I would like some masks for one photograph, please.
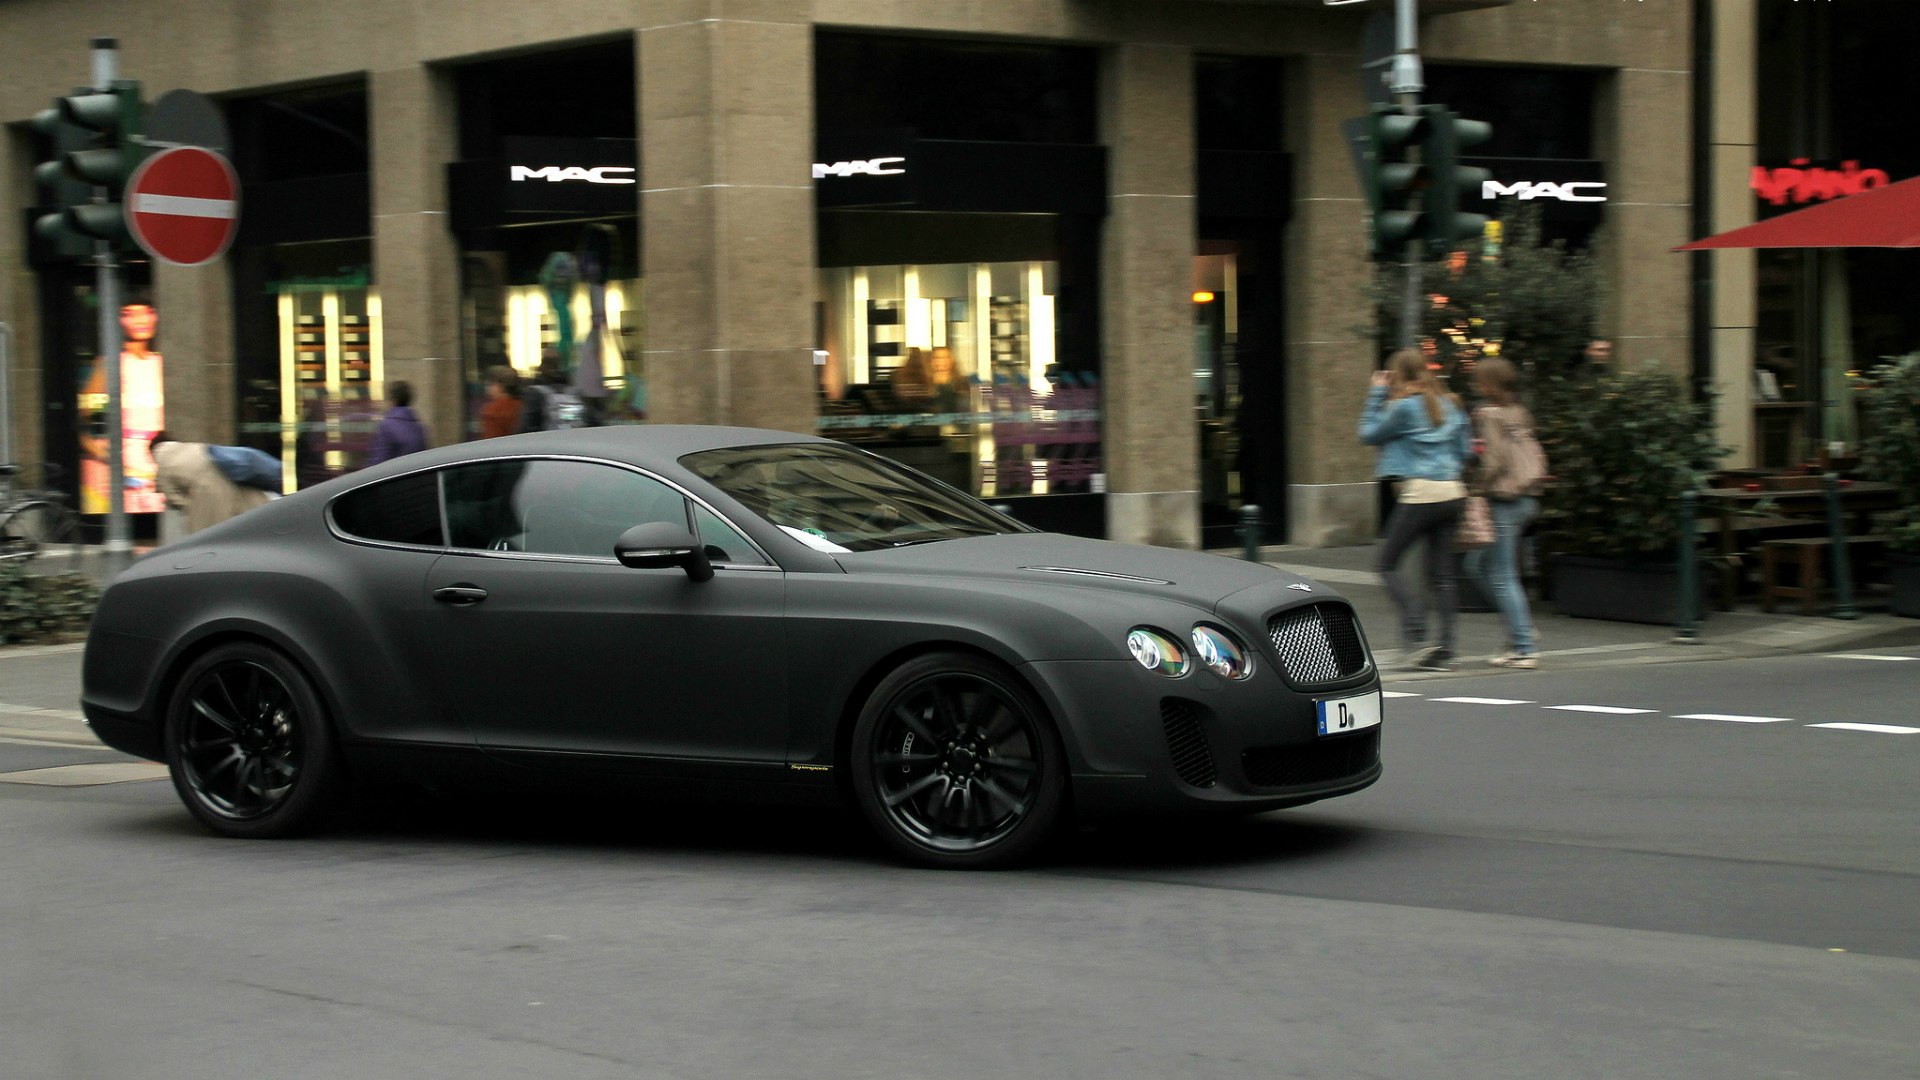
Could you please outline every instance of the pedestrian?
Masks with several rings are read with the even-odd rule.
[[[1404,348],[1390,355],[1386,369],[1374,372],[1359,426],[1359,436],[1365,444],[1381,447],[1375,475],[1393,481],[1396,499],[1375,564],[1400,613],[1402,637],[1410,665],[1429,670],[1448,670],[1455,650],[1456,590],[1453,574],[1453,541],[1467,496],[1462,474],[1468,448],[1469,424],[1457,397],[1443,388],[1418,350]],[[1406,550],[1417,541],[1425,544],[1426,589],[1415,590],[1397,568]],[[1430,598],[1440,631],[1436,640],[1427,640],[1427,616]]]
[[[1537,644],[1529,606],[1519,572],[1519,550],[1528,523],[1538,514],[1540,494],[1546,479],[1545,456],[1538,443],[1531,414],[1519,400],[1517,372],[1512,362],[1500,357],[1483,357],[1476,366],[1474,384],[1485,403],[1474,411],[1473,422],[1481,449],[1478,470],[1479,485],[1488,501],[1495,530],[1494,544],[1468,553],[1465,564],[1503,617],[1509,648],[1489,660],[1493,665],[1526,670],[1537,668]]]
[[[518,373],[509,365],[502,364],[489,367],[486,385],[487,398],[480,410],[481,434],[483,438],[493,438],[513,434],[521,430],[521,383]]]
[[[187,533],[198,532],[267,502],[271,497],[268,490],[235,482],[216,464],[207,444],[174,440],[164,429],[151,436],[149,448],[156,465],[156,482],[168,505],[185,513]]]
[[[557,354],[549,353],[544,355],[538,372],[532,382],[521,390],[522,407],[519,430],[523,432],[567,429],[588,426],[593,422],[585,403],[574,390],[564,363]]]
[[[425,430],[411,406],[413,395],[410,383],[397,379],[388,386],[388,398],[393,404],[377,425],[367,463],[369,467],[406,454],[424,450],[429,445]]]

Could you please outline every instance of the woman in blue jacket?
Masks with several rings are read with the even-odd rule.
[[[1467,493],[1461,476],[1469,448],[1470,426],[1458,398],[1442,387],[1417,349],[1403,349],[1390,356],[1386,370],[1375,372],[1359,424],[1359,436],[1365,444],[1381,447],[1375,475],[1395,481],[1396,505],[1389,516],[1376,565],[1400,613],[1403,640],[1411,665],[1432,670],[1446,670],[1454,654],[1457,601],[1453,570],[1453,541]],[[1396,567],[1414,541],[1425,541],[1426,593],[1413,589]],[[1427,631],[1427,592],[1431,594],[1439,629],[1438,640],[1429,642]]]

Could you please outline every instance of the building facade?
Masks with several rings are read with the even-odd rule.
[[[0,116],[8,125],[0,176],[0,319],[15,329],[14,455],[74,471],[94,436],[91,270],[37,250],[26,223],[44,199],[31,170],[48,149],[25,121],[85,78],[89,38],[117,36],[123,77],[209,95],[224,113],[243,187],[240,237],[223,261],[194,269],[131,261],[129,289],[154,305],[165,425],[181,437],[251,444],[281,455],[297,484],[349,469],[391,380],[408,380],[438,443],[472,437],[486,371],[559,361],[608,420],[755,425],[842,437],[926,470],[1050,528],[1172,546],[1228,544],[1239,507],[1258,504],[1270,540],[1318,546],[1370,538],[1377,522],[1370,453],[1354,440],[1354,418],[1382,346],[1374,337],[1364,200],[1343,122],[1367,111],[1359,57],[1367,8],[1281,0],[648,0],[635,3],[194,3],[160,20],[134,0],[16,0],[0,7]],[[1688,258],[1668,252],[1693,236],[1694,5],[1422,0],[1421,46],[1437,99],[1494,124],[1506,198],[1532,176],[1605,194],[1578,227],[1596,234],[1611,279],[1604,325],[1623,363],[1651,357],[1684,369],[1695,347]]]
[[[1808,4],[1778,0],[1703,0],[1702,34],[1708,40],[1699,95],[1706,120],[1697,204],[1705,210],[1700,234],[1714,234],[1920,174],[1920,150],[1880,103],[1899,99],[1908,43],[1920,34],[1920,7],[1895,0]],[[1704,308],[1711,379],[1719,391],[1720,433],[1744,464],[1776,468],[1853,456],[1862,428],[1855,397],[1881,363],[1920,347],[1920,311],[1911,298],[1912,252],[1871,247],[1720,250],[1695,255],[1708,286]]]

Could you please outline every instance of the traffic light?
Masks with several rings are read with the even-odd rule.
[[[1461,151],[1489,140],[1493,131],[1489,123],[1463,119],[1443,105],[1422,106],[1425,121],[1422,131],[1422,157],[1427,174],[1423,228],[1429,258],[1441,258],[1459,248],[1461,243],[1481,236],[1488,219],[1483,214],[1461,211],[1460,204],[1463,197],[1476,197],[1483,184],[1492,177],[1488,169],[1460,165]]]
[[[1402,112],[1390,106],[1375,105],[1368,116],[1369,144],[1366,155],[1366,194],[1371,208],[1370,251],[1373,261],[1397,262],[1403,259],[1409,242],[1423,237],[1423,190],[1428,182],[1425,166],[1413,159],[1413,152],[1421,143],[1427,118]]]
[[[122,248],[131,244],[121,201],[128,178],[146,154],[140,136],[143,109],[138,82],[115,80],[110,90],[81,90],[60,99],[34,117],[33,127],[53,140],[53,157],[36,168],[36,177],[61,209],[37,219],[35,229],[42,239],[66,249],[76,240],[98,239]]]

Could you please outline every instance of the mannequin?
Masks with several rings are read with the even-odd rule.
[[[157,329],[157,312],[152,304],[142,300],[124,304],[119,315],[124,339],[120,356],[123,466],[125,480],[124,508],[127,513],[157,513],[165,509],[165,501],[157,486],[156,467],[150,451],[150,438],[164,428],[163,357],[152,348]],[[80,413],[85,423],[80,434],[81,456],[80,510],[85,514],[109,513],[109,434],[104,429],[108,400],[105,362],[97,362],[80,391]]]

